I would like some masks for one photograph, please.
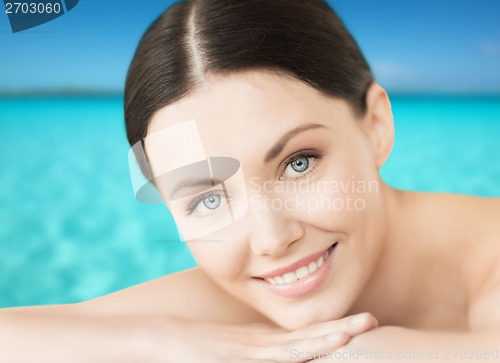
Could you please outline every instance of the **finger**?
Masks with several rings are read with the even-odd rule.
[[[307,338],[276,342],[263,347],[253,347],[248,350],[249,357],[257,361],[268,360],[279,362],[305,362],[313,359],[330,356],[337,349],[348,343],[351,337],[348,333],[339,331],[334,334],[325,335],[311,338]]]
[[[297,330],[295,331],[284,334],[283,339],[287,340],[290,339],[299,339],[309,337],[315,337],[334,333],[338,331],[342,331],[354,336],[374,328],[378,327],[378,322],[371,313],[363,313],[332,321],[314,324]]]

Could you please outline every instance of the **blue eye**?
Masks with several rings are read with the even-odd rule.
[[[302,151],[289,157],[285,164],[286,166],[282,176],[281,175],[280,180],[297,178],[305,175],[312,171],[317,160],[324,156],[317,154],[311,154],[315,151]]]
[[[211,191],[200,195],[193,199],[189,204],[186,209],[186,214],[189,215],[193,214],[196,210],[196,215],[200,216],[204,216],[216,213],[220,206],[224,203],[226,199],[224,195],[222,190],[217,190],[215,191]]]
[[[291,168],[296,172],[299,173],[301,173],[308,169],[309,165],[309,161],[307,157],[301,157],[297,159],[290,163]]]
[[[203,204],[209,209],[213,210],[217,208],[218,208],[221,203],[221,197],[218,195],[213,194],[203,199]]]

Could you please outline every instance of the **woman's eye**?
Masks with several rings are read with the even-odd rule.
[[[290,178],[295,178],[301,176],[301,174],[306,174],[310,170],[313,165],[315,161],[316,157],[312,156],[299,156],[294,159],[288,163],[284,171],[284,176]]]
[[[199,216],[203,216],[212,214],[217,212],[217,211],[221,205],[225,201],[225,197],[218,192],[212,192],[204,194],[197,197],[188,204],[186,212],[189,216],[194,213]]]
[[[221,203],[221,199],[219,195],[212,195],[208,197],[204,199],[203,198],[203,203],[207,208],[212,210],[217,208]]]
[[[300,173],[306,171],[309,165],[309,159],[306,157],[301,157],[301,158],[294,160],[290,165],[292,169],[296,172]]]

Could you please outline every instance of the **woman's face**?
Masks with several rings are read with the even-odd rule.
[[[220,228],[188,241],[188,245],[198,264],[218,285],[285,328],[294,329],[311,323],[339,318],[346,314],[368,282],[382,249],[385,227],[384,201],[378,171],[387,156],[381,155],[380,144],[385,132],[369,109],[363,118],[356,117],[346,101],[331,98],[295,79],[265,71],[248,71],[235,74],[208,78],[193,93],[157,112],[152,119],[148,134],[195,119],[202,146],[207,157],[228,157],[239,161],[243,180],[233,191],[229,182],[224,191],[216,185],[210,192],[199,191],[181,199],[186,211],[182,217],[191,226],[217,225],[218,211],[229,206],[240,212],[234,223],[222,223]],[[174,158],[181,166],[184,156],[173,146],[166,145],[165,157]]]

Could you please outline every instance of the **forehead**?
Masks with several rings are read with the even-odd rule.
[[[326,96],[317,90],[293,78],[266,71],[247,71],[234,74],[207,78],[202,85],[180,100],[161,109],[152,117],[147,134],[152,135],[163,130],[172,129],[190,120],[196,120],[196,135],[177,136],[177,142],[165,144],[162,155],[173,155],[177,158],[184,158],[180,153],[179,143],[184,144],[184,149],[189,146],[199,154],[200,147],[204,152],[204,156],[227,156],[239,159],[249,150],[255,150],[263,156],[267,150],[264,146],[270,146],[277,138],[291,129],[308,122],[325,123],[331,118],[332,111],[341,113],[346,111],[340,102]],[[189,128],[185,128],[185,132],[189,133]]]

